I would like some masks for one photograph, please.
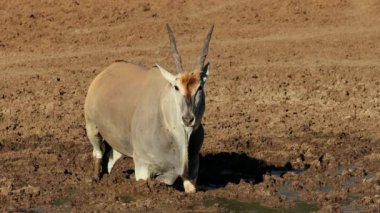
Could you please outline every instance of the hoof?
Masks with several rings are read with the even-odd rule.
[[[196,188],[195,187],[190,181],[186,180],[185,180],[183,184],[184,184],[184,188],[186,193],[194,193],[196,192]]]

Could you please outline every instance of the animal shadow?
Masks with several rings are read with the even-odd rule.
[[[212,154],[200,155],[200,161],[197,185],[197,189],[201,191],[207,191],[207,190],[225,187],[228,183],[232,183],[236,184],[243,181],[253,184],[259,183],[263,181],[263,175],[268,174],[277,175],[281,176],[290,171],[300,172],[300,170],[294,169],[288,161],[283,167],[277,167],[273,165],[268,165],[265,161],[250,157],[244,153],[228,152],[221,152]],[[103,156],[101,178],[104,174],[108,174],[107,169],[108,160],[112,149],[105,141],[104,146],[104,154]],[[179,177],[172,186],[178,190],[183,191],[183,181]],[[135,172],[133,169],[128,169],[126,173],[128,177]]]
[[[255,184],[259,183],[263,181],[263,175],[267,173],[282,175],[289,171],[293,171],[293,168],[289,162],[282,167],[277,167],[272,165],[268,165],[265,161],[253,158],[250,157],[243,153],[236,153],[220,152],[222,153],[210,154],[206,154],[205,156],[201,156],[198,179],[198,188],[201,190],[215,189],[216,188],[225,187],[229,183],[234,183],[236,184],[243,181]]]

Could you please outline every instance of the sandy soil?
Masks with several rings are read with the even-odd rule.
[[[144,211],[148,210],[207,211],[241,210],[276,211],[267,207],[301,212],[380,211],[380,3],[374,0],[260,1],[256,0],[226,1],[122,1],[63,1],[59,3],[51,0],[33,1],[11,0],[0,3],[0,211],[52,212],[111,211]],[[174,69],[167,37],[164,27],[164,23],[170,23],[176,35],[179,50],[186,68],[192,68],[210,23],[216,23],[208,59],[211,63],[210,77],[206,89],[207,106],[204,122],[206,133],[205,142],[201,152],[202,156],[199,180],[199,192],[189,195],[184,193],[180,183],[172,187],[152,181],[135,181],[133,177],[133,162],[127,158],[120,160],[112,172],[97,183],[91,181],[92,161],[91,154],[92,148],[85,135],[83,111],[83,104],[87,89],[93,78],[114,60],[122,59],[149,67],[157,63]]]

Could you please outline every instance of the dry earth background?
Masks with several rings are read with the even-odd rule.
[[[325,0],[301,1],[291,0],[191,1],[187,0],[175,1],[63,1],[43,0],[39,1],[1,0],[0,6],[0,211],[48,212],[87,211],[144,211],[149,210],[196,211],[252,210],[272,212],[281,211],[266,208],[282,208],[282,212],[299,212],[380,211],[380,29],[380,2],[375,0]],[[91,146],[87,140],[84,127],[83,104],[87,88],[94,77],[104,68],[117,59],[123,59],[149,67],[157,63],[174,69],[167,36],[163,26],[170,23],[176,35],[178,46],[186,68],[192,68],[210,24],[216,23],[208,59],[211,63],[210,77],[206,89],[207,106],[204,122],[206,133],[202,154],[199,182],[199,193],[186,195],[180,185],[169,187],[153,181],[137,182],[132,178],[133,162],[126,157],[116,164],[112,174],[106,176],[98,183],[93,183],[90,178],[92,169]]]

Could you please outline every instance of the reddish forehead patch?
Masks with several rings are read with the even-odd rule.
[[[195,70],[193,71],[180,73],[177,77],[177,84],[179,87],[182,94],[182,95],[187,96],[193,96],[197,90],[198,86],[200,82],[200,72],[199,70]]]

